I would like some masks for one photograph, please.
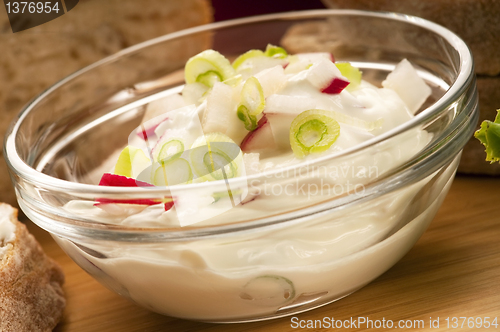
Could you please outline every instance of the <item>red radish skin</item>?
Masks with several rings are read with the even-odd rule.
[[[338,94],[342,92],[350,83],[351,82],[347,81],[337,78],[334,78],[330,83],[329,85],[322,89],[321,90],[322,93],[331,94]]]
[[[159,126],[159,123],[152,126],[153,127],[145,128],[144,130],[137,132],[137,135],[142,139],[146,141],[148,137],[154,136],[156,128]]]
[[[104,173],[99,183],[100,186],[125,187],[154,187],[154,185],[145,182],[119,175],[108,173]],[[97,206],[104,204],[109,204],[118,203],[127,204],[150,205],[155,205],[163,202],[161,200],[141,199],[120,200],[103,198],[98,198],[93,206]],[[165,211],[170,210],[174,204],[174,201],[169,198],[168,197],[169,201],[164,203]]]
[[[108,173],[104,173],[99,183],[100,186],[126,187],[153,187],[154,185],[131,178],[120,175]]]
[[[240,146],[242,151],[246,153],[255,151],[259,151],[274,147],[274,140],[270,124],[265,114],[259,121],[256,129],[248,133],[243,140]]]

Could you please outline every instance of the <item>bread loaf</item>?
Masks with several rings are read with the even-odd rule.
[[[52,331],[61,318],[66,303],[62,288],[64,277],[62,270],[54,261],[45,255],[41,247],[35,239],[28,231],[25,225],[17,221],[17,211],[7,204],[0,203],[0,331],[5,332],[9,331],[16,332]]]
[[[0,48],[2,55],[0,59],[0,143],[2,143],[6,129],[13,118],[29,100],[33,98],[49,86],[73,72],[96,61],[134,44],[178,30],[211,22],[212,14],[209,0],[185,0],[181,1],[159,0],[81,0],[75,8],[59,18],[31,29],[13,34],[10,28],[6,12],[0,9]],[[0,200],[15,205],[15,196],[4,160],[0,160]],[[161,61],[162,54],[158,54],[158,61]]]

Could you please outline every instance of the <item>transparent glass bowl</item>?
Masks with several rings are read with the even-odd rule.
[[[8,131],[4,149],[21,208],[32,221],[49,232],[72,259],[105,286],[145,307],[162,314],[189,319],[216,322],[238,322],[274,318],[314,308],[339,299],[367,284],[395,264],[415,243],[433,218],[450,186],[464,145],[472,134],[477,121],[477,95],[471,55],[466,45],[449,30],[425,20],[405,15],[356,11],[322,10],[255,17],[213,24],[174,33],[132,47],[92,65],[62,80],[37,97],[21,112]],[[231,59],[251,48],[263,49],[269,43],[285,46],[290,52],[331,51],[337,60],[348,61],[362,69],[366,80],[378,85],[400,60],[407,58],[432,88],[432,95],[414,119],[372,140],[333,156],[320,157],[308,163],[238,179],[163,188],[100,187],[95,184],[114,157],[127,143],[128,134],[141,122],[145,104],[166,95],[179,92],[183,81],[182,68],[188,58],[207,48],[214,48]],[[228,185],[234,192],[247,187],[248,194],[243,203],[224,213],[186,227],[170,224],[161,217],[161,209],[140,211],[119,206],[119,213],[97,212],[93,204],[96,199],[162,199],[167,196],[196,197],[201,192],[214,196],[226,192]],[[74,202],[88,208],[74,209]]]

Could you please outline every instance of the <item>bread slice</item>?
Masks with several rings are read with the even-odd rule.
[[[0,203],[0,236],[4,234],[0,240],[0,331],[24,332],[51,331],[61,319],[66,302],[64,296],[62,286],[64,282],[64,275],[61,269],[53,260],[46,256],[38,242],[28,231],[25,225],[17,221],[17,210],[4,203]],[[10,231],[5,232],[5,222],[13,231],[13,237]]]

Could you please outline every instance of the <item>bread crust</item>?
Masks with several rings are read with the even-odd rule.
[[[8,248],[0,263],[0,332],[23,332],[52,331],[62,317],[66,302],[63,291],[64,275],[62,269],[52,259],[45,255],[40,245],[28,231],[25,225],[17,220],[17,210],[0,202],[0,211],[11,211],[10,221],[16,224],[15,239],[12,243],[7,244]]]

